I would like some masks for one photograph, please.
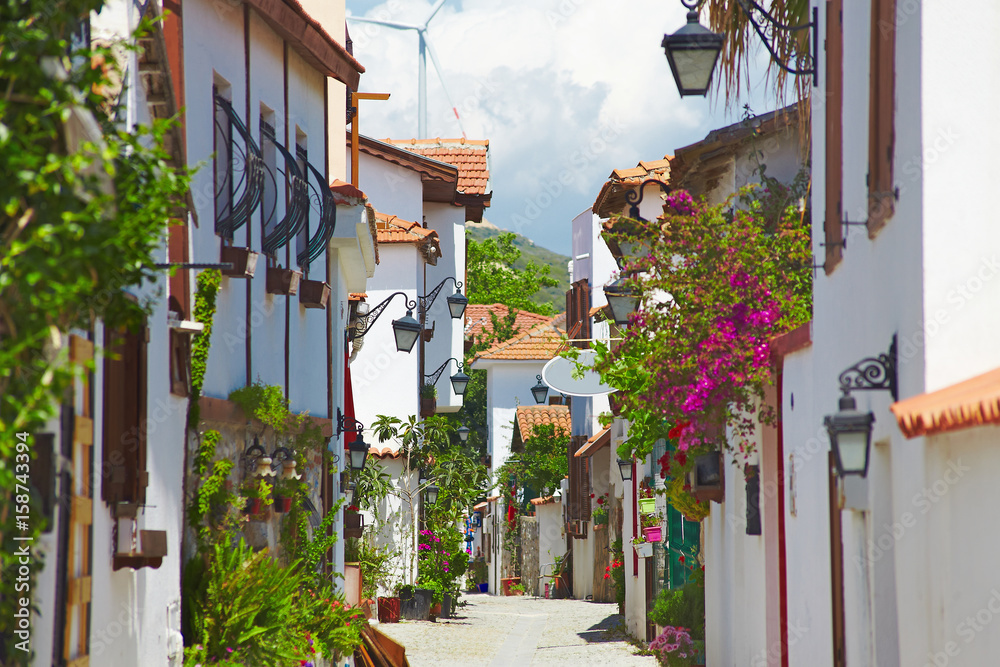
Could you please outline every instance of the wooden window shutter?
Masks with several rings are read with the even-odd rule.
[[[576,520],[580,518],[579,499],[580,493],[579,489],[580,483],[579,458],[574,456],[579,446],[579,438],[572,435],[567,446],[567,453],[569,461],[568,471],[569,473],[569,490],[568,497],[567,518],[571,520]]]
[[[826,15],[826,56],[825,155],[825,218],[824,222],[825,250],[824,268],[827,275],[831,274],[842,259],[843,224],[844,214],[842,204],[843,178],[843,51],[842,0],[828,0]]]
[[[145,499],[145,488],[148,482],[146,467],[146,389],[147,385],[146,330],[144,326],[137,332],[108,330],[105,335],[104,388],[104,432],[102,452],[102,499],[109,504],[126,503],[143,503]]]
[[[580,488],[580,520],[587,521],[591,519],[591,501],[590,494],[592,493],[591,488],[590,471],[591,457],[587,456],[577,457],[580,462],[580,477],[581,481]],[[586,437],[581,435],[581,447],[586,445]]]
[[[190,389],[190,344],[191,336],[171,329],[169,338],[170,352],[170,393],[180,396],[188,396]]]
[[[577,283],[578,288],[577,292],[578,304],[578,316],[580,324],[580,334],[577,336],[580,340],[576,344],[577,347],[584,348],[589,348],[590,344],[588,339],[592,338],[591,331],[591,320],[589,312],[590,308],[590,286],[588,280],[582,280]]]
[[[895,75],[896,0],[872,0],[870,67],[869,163],[868,186],[868,228],[870,236],[879,230],[893,214],[895,198],[893,180]]]

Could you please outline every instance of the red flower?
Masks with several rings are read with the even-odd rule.
[[[595,496],[595,494],[591,493],[589,497],[593,499]]]
[[[690,425],[690,421],[686,421],[678,424],[672,428],[668,432],[668,438],[673,439],[679,438],[683,430]]]
[[[603,505],[605,501],[606,500],[602,497],[600,498],[598,498],[597,501],[599,505]]]
[[[610,574],[605,574],[603,578],[605,579],[605,580],[610,578]]]
[[[679,555],[679,562],[682,564],[686,563],[685,562],[685,558],[682,554],[680,557]]]

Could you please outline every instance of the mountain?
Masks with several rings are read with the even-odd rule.
[[[568,268],[569,257],[536,245],[533,241],[515,232],[514,245],[521,251],[521,255],[514,268],[520,269],[525,267],[532,259],[538,266],[550,266],[550,276],[559,280],[559,286],[550,288],[544,288],[537,293],[533,300],[537,303],[553,303],[556,314],[565,311],[565,294],[570,288]],[[479,242],[506,232],[484,219],[481,223],[466,222],[466,237]]]

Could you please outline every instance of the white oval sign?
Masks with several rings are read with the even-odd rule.
[[[546,363],[542,372],[543,381],[550,387],[567,395],[584,397],[602,395],[618,391],[603,383],[599,374],[592,370],[586,370],[581,378],[573,377],[578,365],[574,361],[558,356]],[[591,350],[582,350],[579,355],[578,363],[585,367],[592,367],[595,360],[595,352]]]

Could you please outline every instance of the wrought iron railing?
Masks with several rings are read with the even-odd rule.
[[[276,207],[266,216],[263,224],[264,232],[262,243],[262,252],[274,256],[278,250],[296,236],[308,220],[309,198],[308,185],[295,157],[276,140],[273,128],[262,122],[261,127],[262,142],[269,141],[284,158],[284,170],[277,168],[278,173],[285,177],[290,191],[284,217],[272,226]]]
[[[262,201],[265,179],[265,167],[261,151],[244,124],[228,101],[216,94],[215,106],[223,112],[222,119],[215,113],[215,128],[222,139],[217,146],[215,195],[216,201],[215,231],[218,235],[231,239],[235,231],[245,224]],[[236,133],[242,141],[236,141]]]
[[[318,214],[318,224],[316,230],[302,250],[297,254],[298,265],[307,269],[311,263],[324,252],[335,228],[336,222],[336,205],[325,176],[310,163],[306,162],[306,169],[313,178],[309,180],[310,218],[313,212]]]

